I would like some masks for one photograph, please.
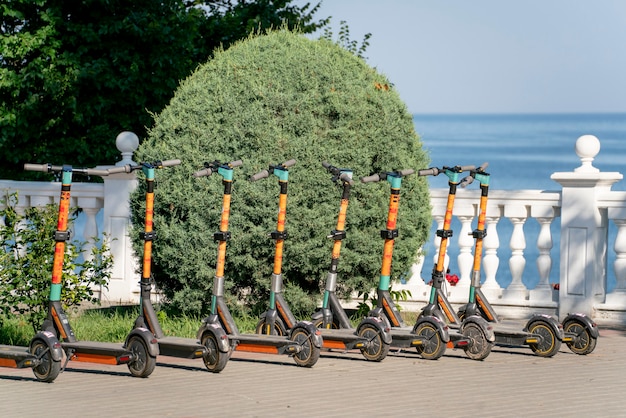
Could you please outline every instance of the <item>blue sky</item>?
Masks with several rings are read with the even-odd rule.
[[[626,0],[535,0],[517,1],[493,0],[324,0],[316,16],[320,18],[331,16],[334,33],[338,33],[340,20],[348,21],[351,39],[361,42],[365,33],[372,33],[366,55],[368,63],[387,76],[394,85],[412,113],[523,113],[626,112]],[[296,0],[294,4],[302,5],[308,1]]]

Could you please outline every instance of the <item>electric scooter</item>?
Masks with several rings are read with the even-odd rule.
[[[443,228],[436,231],[437,236],[441,238],[437,260],[432,272],[431,287],[429,302],[422,310],[420,317],[436,317],[448,324],[452,330],[456,330],[465,338],[470,339],[471,343],[464,349],[466,354],[470,359],[482,360],[489,355],[494,344],[495,336],[491,325],[483,318],[477,315],[468,315],[462,322],[455,312],[442,289],[442,285],[444,278],[444,264],[448,240],[454,234],[450,227],[452,219],[454,202],[458,185],[463,184],[462,173],[474,169],[474,166],[461,166],[447,167],[440,168],[434,167],[418,171],[418,175],[424,176],[431,175],[436,176],[443,172],[448,178],[449,190]]]
[[[368,313],[368,317],[377,317],[383,319],[390,326],[392,339],[391,347],[400,349],[414,347],[424,359],[434,360],[440,358],[445,352],[448,345],[452,348],[462,347],[468,354],[472,343],[472,339],[450,332],[449,326],[436,316],[420,316],[412,328],[405,326],[404,321],[389,292],[390,287],[391,267],[394,243],[398,236],[397,221],[402,178],[415,172],[411,169],[397,171],[383,172],[360,178],[363,183],[386,181],[390,184],[391,188],[387,219],[386,229],[381,231],[381,236],[384,240],[382,264],[377,291],[377,306]]]
[[[280,270],[276,271],[282,257],[283,242],[286,237],[286,232],[284,228],[285,221],[288,172],[287,168],[295,164],[295,160],[290,160],[284,163],[276,165],[270,165],[268,170],[264,170],[252,176],[250,180],[255,181],[268,177],[271,172],[278,177],[281,192],[279,204],[278,223],[277,231],[271,233],[272,238],[276,241],[275,252],[275,269],[272,278],[272,291],[270,299],[270,307],[265,318],[266,322],[265,326],[260,326],[262,334],[241,334],[224,300],[224,276],[226,245],[231,235],[228,229],[230,210],[233,173],[231,166],[217,162],[212,163],[211,170],[217,173],[223,177],[224,190],[220,226],[219,231],[214,234],[214,238],[218,243],[218,253],[210,315],[204,320],[203,329],[218,323],[228,334],[234,350],[270,354],[282,354],[292,356],[297,365],[303,367],[311,367],[317,362],[323,342],[319,331],[314,326],[312,322],[302,321],[297,323],[282,335],[278,334],[276,323],[276,303],[275,294],[279,284]]]
[[[591,353],[595,348],[599,334],[596,324],[585,315],[580,313],[570,314],[564,319],[563,324],[559,324],[557,319],[549,315],[541,314],[533,314],[521,331],[515,324],[507,324],[499,319],[495,311],[482,292],[480,272],[482,255],[483,240],[486,235],[485,222],[490,175],[482,167],[471,171],[467,184],[471,183],[476,178],[480,183],[481,194],[477,227],[471,234],[475,240],[474,260],[469,295],[468,303],[460,308],[458,317],[463,318],[469,315],[479,315],[492,323],[496,339],[495,344],[505,346],[529,346],[534,353],[541,357],[553,357],[558,351],[563,341],[574,353],[583,355]]]
[[[141,312],[134,324],[135,329],[149,329],[157,340],[159,348],[159,355],[189,359],[202,358],[207,369],[212,372],[217,373],[224,369],[230,356],[230,346],[225,331],[215,324],[209,327],[203,328],[203,332],[199,334],[197,339],[171,336],[165,336],[151,301],[151,293],[153,281],[151,272],[152,262],[152,244],[157,235],[153,227],[155,170],[180,164],[180,160],[165,160],[167,161],[147,162],[135,165],[126,165],[109,169],[109,173],[124,172],[128,173],[141,169],[146,178],[145,213],[144,231],[141,235],[143,242],[143,258],[142,273],[140,283],[140,300]]]
[[[147,377],[154,371],[158,349],[157,341],[147,328],[137,328],[131,331],[123,344],[86,341],[80,341],[76,337],[60,301],[65,247],[65,242],[71,237],[67,229],[72,179],[72,174],[105,176],[109,174],[108,170],[74,168],[69,165],[57,166],[46,164],[25,164],[25,170],[49,173],[60,173],[62,182],[57,229],[55,233],[55,251],[53,261],[52,277],[47,318],[44,320],[42,332],[49,333],[61,339],[60,345],[66,356],[66,361],[61,370],[64,370],[69,361],[116,365],[126,364],[131,374],[137,377]]]
[[[326,162],[322,162],[323,167],[333,175],[332,182],[342,184],[342,194],[339,214],[335,228],[328,237],[334,240],[331,262],[327,277],[322,306],[321,310],[312,315],[313,324],[322,331],[323,348],[345,351],[358,348],[368,361],[382,361],[387,355],[391,341],[389,329],[379,317],[371,317],[362,322],[357,329],[352,326],[345,312],[341,307],[335,293],[337,281],[337,271],[342,241],[346,236],[345,225],[351,187],[354,183],[352,179],[352,170],[335,167]],[[282,307],[287,305],[282,298],[277,300],[278,323],[287,325],[295,323],[295,319],[288,309]],[[335,319],[343,326],[332,326]],[[279,290],[277,294],[282,294],[282,284]],[[336,319],[332,312],[336,312]]]

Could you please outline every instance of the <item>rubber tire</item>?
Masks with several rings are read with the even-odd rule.
[[[446,345],[442,340],[437,328],[432,324],[428,322],[423,322],[414,328],[414,334],[421,336],[426,337],[426,343],[420,346],[416,347],[417,352],[425,359],[432,360],[438,359],[445,353]]]
[[[581,355],[586,355],[594,351],[597,344],[597,338],[592,336],[584,322],[573,319],[566,322],[563,324],[564,332],[578,335],[576,341],[566,343],[568,347],[573,353]]]
[[[313,323],[316,328],[322,328],[323,326],[323,318],[319,318],[315,320],[314,319]],[[331,324],[330,330],[331,329],[340,329],[339,325],[333,320]]]
[[[380,362],[387,356],[389,349],[389,344],[385,343],[379,330],[374,326],[370,324],[365,324],[358,330],[358,335],[363,338],[368,340],[369,342],[368,346],[360,349],[361,353],[367,361]]]
[[[33,372],[38,381],[49,383],[53,382],[59,375],[61,368],[61,362],[53,360],[50,351],[48,344],[43,341],[38,339],[32,345],[30,352],[37,357],[41,356],[41,364],[33,368]],[[45,352],[43,356],[41,352]]]
[[[561,343],[551,326],[546,322],[541,320],[532,323],[529,327],[529,332],[533,334],[538,334],[542,337],[543,341],[539,343],[533,343],[529,344],[531,349],[537,356],[544,357],[552,357],[560,350]]]
[[[150,355],[145,342],[141,337],[135,335],[130,338],[127,346],[128,350],[132,352],[134,358],[136,359],[127,364],[131,374],[136,377],[146,378],[154,371],[156,364],[156,357]]]
[[[488,340],[480,326],[474,323],[468,323],[463,329],[462,336],[469,338],[472,343],[468,346],[464,347],[464,351],[468,358],[475,360],[483,360],[488,357],[494,344],[494,343]]]
[[[275,324],[273,335],[283,336],[287,335],[287,331],[285,326],[283,322],[280,318],[277,318]],[[266,318],[262,317],[257,324],[256,329],[256,334],[265,334],[263,331],[264,327],[266,324]]]
[[[205,332],[202,337],[201,344],[207,348],[207,353],[203,357],[204,364],[208,371],[215,373],[219,373],[225,368],[230,358],[231,350],[225,353],[220,351],[216,336],[211,332]]]
[[[293,331],[290,339],[302,347],[301,351],[293,356],[294,360],[298,366],[310,368],[317,362],[320,356],[320,348],[315,346],[313,343],[312,337],[309,332],[302,328],[298,328]]]

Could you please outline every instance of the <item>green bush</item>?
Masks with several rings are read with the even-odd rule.
[[[0,322],[3,316],[18,314],[37,331],[40,327],[47,314],[55,246],[54,233],[57,227],[58,206],[53,204],[40,208],[27,208],[24,214],[20,214],[15,207],[18,195],[10,195],[1,202],[0,217],[5,221],[0,227],[0,298]],[[92,249],[90,258],[84,257],[84,243],[74,240],[66,241],[64,258],[63,281],[61,300],[64,309],[79,306],[82,302],[99,303],[93,292],[93,286],[106,286],[110,277],[112,262],[106,242],[97,243]],[[75,210],[68,221],[72,224],[76,215]]]
[[[183,165],[157,172],[155,219],[154,271],[157,284],[180,310],[194,314],[208,311],[217,250],[212,233],[218,230],[223,186],[218,176],[193,180],[191,173],[201,168],[204,161],[243,159],[243,167],[235,168],[230,227],[232,238],[228,243],[226,273],[229,294],[246,301],[255,313],[265,309],[273,262],[274,243],[267,235],[276,228],[279,189],[276,176],[253,183],[246,180],[249,176],[274,164],[293,158],[298,162],[290,168],[286,228],[290,236],[285,243],[283,270],[286,284],[286,297],[297,316],[305,317],[314,309],[330,262],[331,243],[326,237],[335,226],[341,193],[322,166],[321,161],[353,169],[355,177],[397,169],[427,167],[429,161],[414,130],[411,115],[388,79],[356,55],[327,39],[313,40],[283,29],[243,40],[225,51],[216,51],[215,57],[182,82],[169,105],[155,119],[155,125],[137,151],[137,161],[180,158]],[[353,189],[339,271],[339,293],[373,289],[380,273],[382,242],[379,231],[385,227],[390,188],[388,183],[362,184],[357,181]],[[426,179],[410,176],[404,180],[393,269],[394,279],[409,269],[427,237],[431,217]],[[132,197],[135,243],[142,228],[144,190],[141,186]]]

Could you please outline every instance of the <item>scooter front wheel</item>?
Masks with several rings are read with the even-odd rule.
[[[149,376],[154,370],[156,366],[156,358],[149,354],[146,344],[142,338],[138,336],[132,336],[128,343],[128,350],[132,353],[133,359],[128,365],[130,373],[134,376],[144,378]]]
[[[477,324],[469,323],[464,328],[462,333],[464,337],[469,338],[471,342],[468,346],[464,347],[465,354],[471,359],[476,360],[484,360],[490,353],[494,343],[488,340],[483,332]]]
[[[38,340],[31,345],[31,353],[40,359],[40,364],[33,368],[33,372],[37,380],[48,383],[54,381],[59,374],[61,369],[61,362],[53,359],[50,351],[50,347],[44,341]]]
[[[298,366],[311,368],[316,363],[320,355],[320,348],[314,345],[312,337],[309,332],[302,328],[297,328],[292,333],[291,340],[298,344],[301,348],[299,352],[294,355],[294,360]]]
[[[323,326],[323,322],[324,322],[323,318],[318,318],[313,321],[314,326],[317,328],[324,328]],[[330,329],[340,329],[340,327],[337,322],[333,319],[332,323],[330,325]]]
[[[444,343],[438,330],[434,325],[428,322],[422,322],[414,327],[414,333],[423,338],[423,344],[416,347],[417,352],[425,359],[431,360],[435,360],[441,357],[444,353],[447,345]]]
[[[267,322],[265,317],[262,317],[257,324],[256,329],[256,334],[263,334],[268,335],[270,334],[269,330],[270,326]],[[274,329],[271,335],[283,336],[287,334],[286,328],[283,322],[280,318],[277,318],[275,322]]]
[[[369,324],[363,324],[358,331],[358,335],[368,341],[365,347],[361,348],[360,350],[365,359],[376,362],[382,361],[387,355],[389,350],[389,345],[384,342],[381,334],[377,328]]]
[[[580,355],[585,355],[594,351],[597,343],[597,338],[593,337],[587,326],[580,321],[574,320],[566,321],[563,327],[565,333],[576,335],[574,341],[566,343],[569,349],[573,352]]]
[[[212,332],[207,332],[203,335],[201,344],[206,347],[207,353],[203,357],[204,363],[208,371],[215,373],[221,372],[226,366],[231,354],[231,349],[226,353],[220,351],[219,348],[216,336]]]
[[[539,342],[529,344],[532,351],[537,355],[541,357],[553,357],[559,350],[561,345],[561,341],[556,334],[550,325],[544,321],[536,321],[529,326],[528,331],[532,334],[539,336]]]

